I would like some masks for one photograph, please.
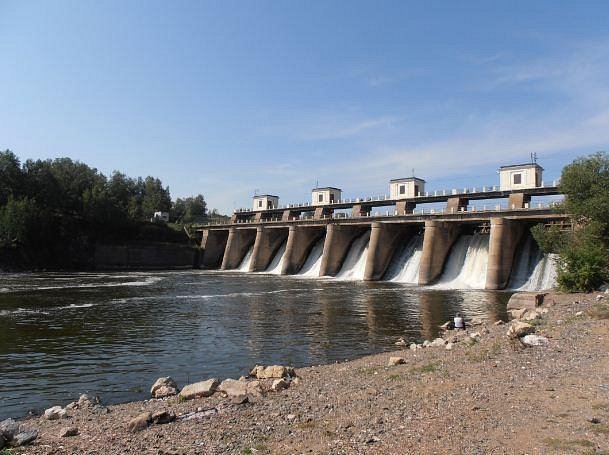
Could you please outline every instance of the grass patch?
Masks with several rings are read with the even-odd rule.
[[[595,319],[609,319],[609,305],[602,303],[597,303],[590,308],[587,312],[589,316]]]
[[[398,381],[404,379],[402,375],[397,374],[393,374],[389,376],[388,375],[388,380],[393,381]]]
[[[297,424],[296,426],[301,429],[312,429],[316,427],[316,425],[314,421],[308,421],[306,422],[302,422]]]
[[[593,447],[596,445],[591,441],[582,439],[574,440],[564,440],[556,438],[546,438],[544,441],[547,446],[555,450],[572,450],[577,449],[583,447]]]
[[[499,341],[495,341],[490,347],[486,349],[482,349],[477,352],[468,352],[466,355],[469,360],[473,362],[481,362],[492,358],[501,352],[502,347],[502,343]]]
[[[591,431],[594,433],[599,434],[609,435],[609,425],[605,424],[593,424],[591,427]]]
[[[438,370],[440,365],[439,362],[432,362],[419,367],[414,367],[410,369],[410,373],[416,374],[419,373],[430,373],[434,372]]]
[[[377,366],[375,367],[367,367],[361,368],[360,367],[359,372],[366,375],[372,375],[378,373],[381,369],[382,368]]]
[[[266,452],[267,450],[266,446],[262,444],[257,444],[251,447],[244,447],[240,450],[240,454],[245,455],[250,455],[261,452]]]

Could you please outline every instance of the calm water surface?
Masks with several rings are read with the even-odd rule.
[[[468,317],[479,316],[492,320],[505,317],[505,307],[509,294],[496,292],[428,290],[390,283],[373,283],[291,278],[256,274],[182,271],[144,273],[0,274],[0,419],[72,401],[81,393],[98,394],[106,404],[146,398],[151,385],[157,377],[171,375],[180,385],[210,377],[240,377],[256,364],[290,364],[297,367],[355,358],[362,355],[395,349],[394,343],[400,335],[413,342],[435,337],[439,326],[459,311]]]

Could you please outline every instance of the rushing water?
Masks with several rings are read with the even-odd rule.
[[[328,279],[307,279],[259,274],[181,271],[175,272],[89,274],[28,274],[0,275],[0,419],[74,400],[81,393],[99,394],[106,403],[146,398],[151,385],[157,377],[171,375],[181,384],[211,377],[239,377],[257,363],[302,366],[332,362],[392,349],[397,338],[403,336],[410,341],[433,338],[438,332],[438,327],[457,312],[463,312],[467,317],[480,316],[493,320],[504,317],[507,292],[429,290],[387,282],[369,283]],[[306,274],[318,263],[319,247],[314,246]]]

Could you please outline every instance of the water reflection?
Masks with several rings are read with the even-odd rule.
[[[21,415],[29,409],[38,409],[71,401],[83,392],[99,394],[109,403],[144,398],[151,383],[159,376],[172,375],[180,384],[206,377],[238,377],[256,363],[282,363],[300,366],[337,361],[394,348],[395,339],[402,336],[412,342],[437,336],[439,326],[459,311],[468,317],[479,316],[492,320],[504,317],[508,294],[478,291],[444,291],[420,289],[393,283],[373,283],[302,279],[252,274],[185,271],[164,273],[0,275],[0,418]]]

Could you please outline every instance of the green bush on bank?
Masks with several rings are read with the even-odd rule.
[[[567,292],[588,292],[598,288],[609,279],[609,156],[602,151],[586,157],[579,158],[562,170],[560,189],[565,196],[563,203],[559,205],[558,210],[571,216],[574,228],[569,232],[560,231],[557,227],[546,228],[542,225],[535,226],[531,232],[543,252],[558,254],[558,288]]]

